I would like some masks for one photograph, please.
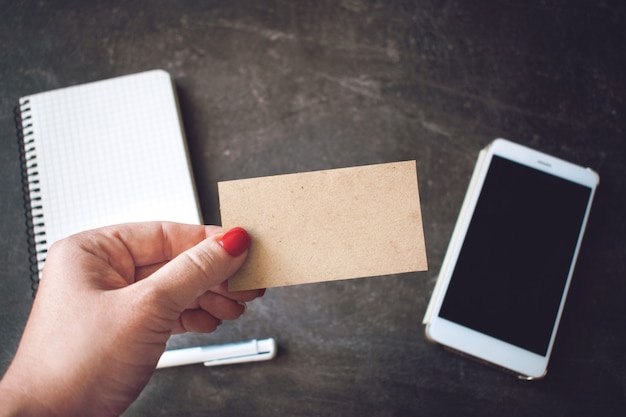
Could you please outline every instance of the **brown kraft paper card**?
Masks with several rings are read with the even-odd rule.
[[[238,226],[244,227],[250,234],[252,242],[245,265],[228,282],[231,291],[263,288],[384,275],[427,270],[427,263],[415,160],[365,166],[219,182],[218,187],[223,230]]]

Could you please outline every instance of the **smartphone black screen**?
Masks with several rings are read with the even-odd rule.
[[[491,163],[442,305],[439,316],[540,355],[546,354],[592,189],[494,155]]]

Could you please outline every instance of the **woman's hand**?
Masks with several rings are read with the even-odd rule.
[[[113,226],[80,233],[55,243],[49,250],[37,296],[15,359],[0,384],[1,415],[87,415],[96,416],[119,415],[134,401],[149,380],[171,334],[188,331],[211,332],[224,320],[235,320],[245,311],[244,303],[262,295],[261,291],[228,292],[225,282],[244,262],[250,241],[245,229],[235,228],[223,235],[219,227],[150,222]]]

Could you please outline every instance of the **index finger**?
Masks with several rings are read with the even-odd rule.
[[[215,226],[194,225],[170,222],[142,222],[140,223],[129,223],[105,227],[100,230],[104,233],[109,235],[123,243],[132,258],[136,267],[140,267],[167,262],[204,240],[221,232],[221,227]]]

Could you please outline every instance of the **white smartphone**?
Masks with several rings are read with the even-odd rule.
[[[497,139],[481,151],[424,320],[427,338],[448,348],[508,370],[525,379],[541,378],[545,375],[593,198],[599,179],[598,175],[593,171],[503,139]]]

